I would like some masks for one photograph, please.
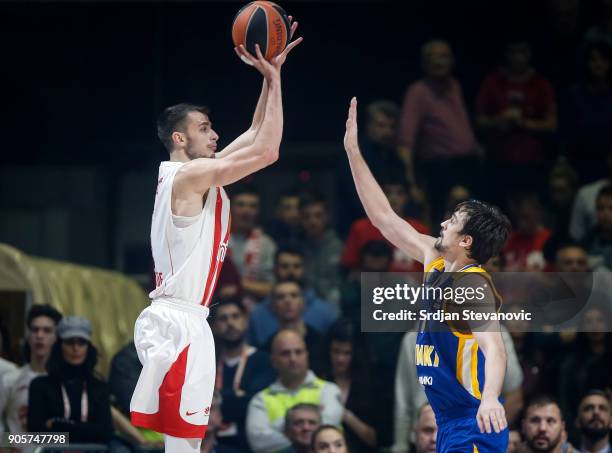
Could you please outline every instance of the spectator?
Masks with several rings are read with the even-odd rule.
[[[255,453],[278,451],[289,447],[290,443],[283,433],[286,413],[289,409],[299,403],[310,403],[321,407],[321,422],[336,425],[340,425],[343,412],[343,408],[340,402],[340,390],[336,385],[318,378],[309,368],[308,352],[302,336],[293,331],[283,330],[276,335],[272,343],[272,363],[278,374],[278,380],[267,388],[255,395],[248,405],[246,430],[250,446]]]
[[[390,268],[392,260],[392,250],[387,241],[370,241],[361,248],[359,262],[359,271],[349,274],[340,287],[342,313],[356,325],[360,324],[361,316],[361,295],[360,272],[388,272]]]
[[[575,170],[564,160],[559,160],[552,169],[548,178],[548,201],[547,206],[551,214],[547,223],[554,233],[554,236],[559,240],[565,241],[569,239],[568,226],[570,222],[571,212],[574,200],[577,190],[578,179]]]
[[[393,453],[404,453],[408,451],[408,447],[411,440],[409,437],[415,428],[419,410],[427,400],[425,393],[416,375],[416,368],[414,354],[417,332],[406,332],[402,341],[395,378],[394,442]],[[510,334],[506,327],[502,326],[502,337],[507,356],[507,367],[502,391],[505,401],[506,417],[510,426],[516,420],[523,405],[523,394],[522,390],[523,374],[517,353],[513,344],[513,337],[515,333]]]
[[[365,217],[354,222],[351,226],[341,259],[341,265],[348,270],[356,271],[359,267],[359,259],[361,251],[366,244],[371,241],[386,241],[382,234],[372,223],[369,218]],[[391,206],[395,213],[405,218],[406,222],[413,226],[417,231],[423,234],[429,234],[429,229],[416,219],[405,216],[405,207],[409,198],[408,186],[400,180],[387,178],[382,180],[381,184]],[[423,269],[422,265],[389,243],[393,250],[393,260],[391,266],[391,271],[396,272],[421,272]]]
[[[451,74],[454,64],[452,51],[448,42],[437,40],[426,42],[421,51],[424,77],[407,88],[400,117],[399,134],[400,152],[409,164],[410,169],[414,164],[416,173],[420,177],[418,182],[420,186],[425,188],[430,198],[430,204],[434,210],[431,224],[436,224],[443,214],[444,200],[450,187],[459,184],[474,188],[474,182],[479,180],[480,158],[480,150],[473,133],[464,101],[460,84]],[[414,175],[408,182],[415,184]]]
[[[551,234],[550,230],[542,225],[541,212],[542,208],[537,196],[534,194],[522,195],[514,205],[514,228],[507,241],[503,252],[506,271],[523,271],[528,270],[543,269],[545,264],[542,251],[546,242],[549,238]]]
[[[305,286],[304,277],[304,261],[303,254],[297,247],[286,246],[279,249],[275,256],[274,273],[276,282],[283,282],[289,280],[298,282],[302,288],[302,293],[305,304],[305,308],[303,317],[306,324],[311,326],[321,334],[325,334],[337,317],[337,311],[330,303],[318,297],[313,287]],[[250,343],[256,345],[262,345],[279,330],[278,320],[272,309],[272,298],[268,297],[255,307],[250,316],[248,336]]]
[[[280,247],[293,243],[298,239],[300,227],[299,195],[297,191],[290,190],[282,193],[279,199],[275,212],[275,218],[268,225],[266,230],[276,243]]]
[[[314,453],[348,453],[349,451],[342,430],[335,426],[331,425],[325,425],[320,427],[313,433],[312,438],[311,451]]]
[[[8,343],[9,338],[8,333],[2,321],[2,317],[0,317],[0,378],[6,373],[17,369],[17,366],[9,360],[6,359],[6,350],[10,349]]]
[[[589,453],[608,452],[612,451],[610,439],[610,431],[612,428],[612,412],[611,403],[607,395],[602,390],[590,390],[582,399],[578,408],[578,416],[575,424],[580,432],[580,451],[583,453]]]
[[[595,42],[605,42],[608,46],[612,47],[612,1],[608,0],[600,0],[599,4],[600,8],[597,15],[598,23],[591,27],[587,32],[585,38],[587,44]]]
[[[271,308],[277,319],[280,330],[291,330],[302,336],[306,344],[310,357],[310,364],[316,373],[320,370],[322,362],[322,354],[324,346],[323,336],[305,322],[303,316],[305,305],[303,295],[299,283],[292,281],[283,281],[275,284],[271,293]],[[271,349],[272,343],[274,336],[270,336],[263,348],[269,352]]]
[[[397,151],[397,128],[399,109],[395,103],[388,101],[380,100],[369,104],[366,109],[365,135],[360,140],[360,147],[363,157],[377,180],[386,177],[390,174],[397,174],[405,183],[406,171],[404,164]],[[339,233],[345,237],[354,221],[365,216],[364,210],[359,200],[353,181],[349,165],[343,160],[337,169],[336,188],[336,198],[342,202],[336,204],[337,211],[336,220]]]
[[[573,206],[570,225],[569,229],[571,237],[576,241],[581,242],[591,231],[597,223],[596,206],[596,199],[599,192],[605,185],[612,184],[612,145],[608,153],[605,166],[608,172],[608,177],[586,185],[580,188],[576,196]]]
[[[259,196],[254,187],[248,184],[241,184],[231,191],[232,229],[229,246],[231,253],[231,257],[242,278],[241,284],[247,296],[247,302],[249,306],[269,293],[273,277],[272,271],[273,267],[273,260],[276,249],[276,244],[261,228],[257,227],[257,220],[259,213]]]
[[[46,374],[46,365],[51,353],[52,348],[56,340],[56,328],[62,317],[61,313],[49,305],[33,305],[28,312],[26,319],[27,330],[26,341],[24,348],[26,364],[20,368],[9,372],[0,377],[0,428],[4,419],[6,419],[6,431],[16,433],[27,431],[28,393],[30,382],[36,377]]]
[[[432,453],[436,452],[437,428],[434,412],[429,403],[424,403],[420,408],[417,415],[417,420],[414,429],[415,446],[414,453]]]
[[[450,188],[448,195],[446,199],[445,208],[445,212],[443,218],[446,219],[451,217],[457,205],[462,202],[470,200],[472,197],[471,193],[467,187],[461,185],[457,185]]]
[[[322,377],[337,384],[341,392],[341,400],[345,408],[343,419],[343,426],[347,443],[351,452],[356,453],[372,451],[377,445],[375,424],[376,420],[376,413],[372,389],[376,388],[375,383],[368,379],[367,349],[359,342],[357,333],[352,323],[346,319],[340,319],[331,327],[327,337],[326,356],[324,370],[321,374]]]
[[[585,239],[585,247],[589,254],[593,270],[599,270],[612,271],[612,184],[603,187],[599,192],[596,199],[596,210],[597,222],[593,230]]]
[[[557,119],[555,95],[551,83],[537,72],[531,65],[531,47],[526,41],[514,40],[507,44],[505,55],[505,66],[496,72],[486,77],[479,91],[477,102],[477,124],[483,131],[486,141],[486,145],[491,154],[492,162],[491,174],[493,178],[494,187],[513,190],[519,188],[538,191],[542,195],[542,187],[538,187],[538,183],[542,181],[541,175],[546,166],[549,155],[545,138],[557,130]]]
[[[583,393],[588,389],[597,388],[612,390],[610,379],[612,375],[612,335],[609,324],[610,312],[605,307],[592,306],[584,311],[577,335],[571,351],[565,358],[561,364],[558,381],[561,407],[565,415],[565,419],[570,429],[574,427],[575,415]]]
[[[563,142],[573,166],[577,169],[582,181],[591,182],[602,177],[606,176],[606,168],[600,164],[605,160],[612,141],[610,134],[612,126],[612,50],[606,43],[592,43],[586,51],[583,65],[585,68],[583,81],[569,89],[560,106],[561,110],[561,130]]]
[[[315,289],[321,297],[337,307],[339,303],[339,283],[340,279],[338,267],[343,245],[336,233],[329,225],[328,218],[328,209],[326,201],[319,195],[311,194],[300,198],[300,209],[304,236],[300,244],[304,254],[305,276],[307,284]]]
[[[97,360],[97,350],[91,343],[91,325],[88,319],[75,316],[63,318],[58,327],[59,340],[54,344],[48,364],[48,375],[35,378],[31,381],[28,405],[28,431],[39,432],[68,432],[72,443],[108,443],[112,434],[112,425],[108,385],[94,375],[94,370]]]
[[[317,405],[308,403],[298,403],[287,411],[285,418],[285,435],[291,443],[291,447],[284,451],[284,453],[311,453],[310,448],[313,432],[320,426],[321,420],[320,408]]]
[[[217,300],[241,300],[244,296],[241,282],[242,280],[241,276],[230,255],[231,254],[226,254],[223,265],[217,284],[214,295]]]
[[[218,443],[242,451],[248,451],[248,446],[245,430],[245,425],[248,402],[256,393],[274,382],[275,376],[271,368],[268,354],[248,345],[245,341],[248,320],[246,310],[240,302],[232,301],[225,301],[215,307],[215,315],[212,321],[212,330],[216,340],[218,361],[217,368],[216,387],[222,401],[221,414],[223,423],[217,427],[216,435]]]
[[[522,422],[522,433],[526,443],[524,452],[529,453],[569,453],[576,452],[575,448],[568,444],[566,446],[565,435],[565,426],[559,405],[552,399],[546,396],[541,396],[536,398],[527,405],[524,418]]]
[[[522,441],[521,435],[519,431],[514,429],[509,431],[509,438],[508,447],[506,453],[518,453],[521,451]]]

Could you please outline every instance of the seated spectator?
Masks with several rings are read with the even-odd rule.
[[[578,415],[576,421],[576,426],[579,431],[580,437],[580,451],[587,453],[595,453],[608,451],[612,451],[612,445],[610,441],[610,431],[612,428],[612,411],[611,402],[608,396],[602,390],[591,390],[581,399],[578,409]]]
[[[399,453],[407,452],[410,440],[409,435],[415,428],[415,424],[418,420],[418,411],[427,401],[426,395],[416,375],[416,369],[414,353],[416,342],[417,332],[406,332],[402,341],[395,378],[394,452]],[[517,419],[523,404],[523,394],[522,390],[523,374],[513,342],[514,331],[510,333],[506,327],[501,325],[501,333],[507,357],[506,372],[502,390],[505,401],[506,417],[510,426]]]
[[[305,323],[311,326],[321,334],[325,334],[337,317],[336,308],[326,301],[317,296],[316,291],[311,287],[305,286],[304,277],[304,264],[303,253],[295,247],[286,246],[279,249],[275,256],[274,273],[276,282],[291,280],[298,282],[302,288],[302,293],[305,304],[305,308],[303,316]],[[272,302],[270,297],[266,297],[254,309],[251,313],[247,337],[252,345],[262,345],[279,330],[278,320],[272,309]]]
[[[343,419],[343,426],[349,448],[352,453],[366,452],[374,450],[377,444],[375,427],[376,413],[372,389],[376,388],[368,377],[367,350],[358,340],[358,335],[352,323],[346,319],[340,319],[331,327],[327,337],[326,351],[323,370],[320,377],[337,384],[341,392],[341,400],[345,408]]]
[[[321,297],[335,306],[339,305],[339,286],[340,278],[338,266],[343,245],[336,233],[329,224],[327,203],[319,194],[304,195],[300,201],[300,208],[303,233],[303,238],[298,244],[304,253],[305,277],[307,285],[314,288]]]
[[[9,338],[8,333],[2,322],[2,317],[0,317],[0,379],[2,375],[10,371],[13,371],[17,369],[17,365],[10,361],[5,358],[7,355],[9,348],[8,340]]]
[[[94,370],[97,360],[97,350],[91,343],[91,323],[85,318],[75,316],[66,317],[59,323],[57,331],[59,339],[54,345],[48,364],[48,375],[36,377],[30,384],[27,421],[28,431],[37,432],[68,432],[72,443],[108,443],[112,434],[112,426],[109,393],[107,384],[94,375]]]
[[[597,181],[586,185],[580,188],[577,194],[573,205],[569,230],[572,238],[576,241],[581,242],[593,229],[597,225],[596,200],[600,190],[607,185],[612,184],[612,146],[610,146],[607,157],[605,161],[608,176]]]
[[[292,281],[285,281],[274,284],[271,294],[271,308],[277,319],[279,330],[291,330],[301,335],[305,341],[310,357],[310,363],[315,372],[319,372],[322,362],[322,355],[324,347],[324,343],[323,336],[305,322],[303,316],[305,305],[303,295],[299,283]],[[274,336],[269,337],[263,347],[264,350],[271,351],[271,347]]]
[[[285,418],[285,426],[284,433],[291,443],[291,447],[284,451],[284,453],[311,453],[310,449],[313,432],[321,425],[321,418],[320,409],[318,405],[307,403],[299,403],[287,411]]]
[[[505,453],[519,453],[522,449],[522,440],[521,436],[520,431],[512,429],[509,432],[509,440],[507,449]]]
[[[608,45],[602,42],[589,44],[582,64],[584,76],[582,82],[574,86],[566,93],[560,105],[561,119],[561,136],[568,156],[583,182],[591,182],[606,176],[606,168],[600,164],[605,161],[610,145],[610,131],[612,127],[612,50]]]
[[[245,336],[248,320],[246,310],[240,302],[234,301],[225,301],[215,307],[215,313],[211,325],[215,338],[218,358],[216,384],[222,404],[221,408],[222,424],[217,427],[216,435],[218,444],[245,451],[249,449],[245,432],[247,405],[252,396],[272,383],[275,379],[275,375],[270,365],[270,360],[268,354],[249,345],[245,341]]]
[[[340,390],[336,385],[318,378],[309,368],[309,356],[303,337],[292,330],[282,330],[274,338],[272,345],[272,363],[278,374],[278,380],[267,388],[256,394],[250,402],[248,407],[246,427],[248,440],[252,450],[256,453],[278,451],[289,447],[290,443],[283,433],[285,429],[284,424],[287,411],[298,403],[309,403],[321,407],[321,422],[339,427],[344,409],[340,402]]]
[[[592,269],[596,271],[599,270],[612,271],[612,184],[603,187],[599,192],[596,199],[596,209],[597,223],[589,235],[587,235],[584,241],[585,248],[589,255]]]
[[[369,218],[365,217],[354,222],[351,226],[347,240],[345,244],[341,259],[341,265],[345,268],[352,271],[358,270],[361,251],[366,244],[371,241],[386,241],[382,234],[372,223]],[[429,229],[416,219],[405,216],[405,207],[409,198],[409,193],[406,184],[401,180],[387,178],[380,183],[394,212],[400,216],[404,217],[405,221],[415,228],[420,233],[425,234],[429,234]],[[400,250],[389,244],[393,249],[393,260],[391,266],[391,272],[420,272],[424,269],[422,265]]]
[[[380,180],[391,174],[398,174],[401,179],[402,183],[406,183],[406,170],[405,165],[397,150],[397,128],[399,109],[395,103],[383,100],[373,102],[366,107],[364,134],[360,139],[360,148],[363,157],[376,179]],[[357,195],[350,168],[343,159],[336,170],[336,198],[342,202],[336,203],[336,219],[338,231],[345,238],[353,222],[365,216],[365,213]]]
[[[513,230],[509,236],[503,251],[506,271],[542,270],[545,265],[544,257],[542,251],[546,242],[551,235],[551,231],[542,225],[541,212],[541,205],[537,196],[534,193],[520,196],[513,208]]]
[[[548,186],[547,207],[549,211],[549,217],[547,224],[554,234],[559,240],[569,240],[568,226],[570,222],[571,212],[577,190],[578,178],[573,168],[564,159],[558,161],[551,170],[548,177]]]
[[[360,272],[389,272],[392,260],[392,250],[387,241],[370,241],[361,248],[358,271],[348,275],[342,283],[340,288],[342,313],[355,325],[359,325],[361,318],[361,289]]]
[[[429,403],[424,403],[419,410],[417,416],[416,424],[414,428],[414,436],[415,443],[414,453],[432,453],[436,451],[436,444],[438,428],[433,410]]]
[[[573,428],[582,393],[588,389],[597,388],[612,390],[610,379],[612,375],[612,336],[609,323],[610,313],[605,307],[591,306],[585,310],[582,319],[573,347],[570,352],[561,363],[558,380],[559,388],[560,402],[569,430]]]
[[[312,436],[311,451],[314,453],[348,453],[349,451],[344,435],[341,429],[332,425],[323,425],[314,432]]]
[[[541,175],[550,157],[546,141],[546,134],[551,135],[557,131],[557,115],[555,94],[551,83],[534,69],[530,62],[532,53],[530,44],[520,39],[514,39],[507,44],[505,52],[505,64],[503,68],[486,77],[479,91],[477,102],[477,124],[485,135],[487,149],[491,154],[492,164],[491,170],[495,188],[506,190],[525,189],[543,193],[542,180]]]
[[[3,419],[6,419],[6,431],[16,433],[28,431],[26,426],[28,409],[28,392],[31,381],[36,377],[46,374],[46,366],[50,356],[52,348],[57,338],[56,333],[57,326],[62,317],[61,313],[49,305],[33,305],[28,312],[26,319],[27,331],[24,352],[26,363],[21,368],[8,372],[0,377],[0,426]]]
[[[421,50],[422,65],[425,76],[408,87],[401,112],[398,137],[401,155],[404,156],[413,175],[408,181],[413,187],[416,183],[427,191],[433,211],[431,224],[436,224],[442,218],[444,207],[444,199],[451,187],[458,184],[467,185],[473,189],[474,182],[479,180],[481,152],[473,132],[463,97],[461,85],[452,75],[454,60],[452,49],[446,41],[435,40],[425,43]]]
[[[232,228],[229,245],[232,260],[239,272],[242,279],[241,283],[249,305],[258,301],[269,293],[273,277],[272,271],[274,255],[276,251],[276,244],[257,224],[260,198],[255,188],[249,184],[232,185],[231,200]]]
[[[298,238],[301,226],[299,204],[299,195],[297,191],[285,191],[280,197],[275,212],[275,217],[266,227],[266,231],[273,239],[279,247],[295,242]]]
[[[540,396],[531,401],[526,407],[524,417],[522,421],[522,433],[525,440],[525,445],[524,452],[529,453],[577,453],[577,450],[566,441],[565,424],[560,408],[556,401],[546,396]]]

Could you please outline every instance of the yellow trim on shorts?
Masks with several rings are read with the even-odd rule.
[[[481,398],[481,394],[479,389],[478,372],[478,354],[477,356],[478,348],[478,344],[475,340],[471,349],[471,375],[472,387],[473,393],[476,398],[480,400]]]
[[[473,446],[473,453],[479,453],[478,449],[474,443]]]
[[[465,340],[464,338],[460,338],[457,350],[456,371],[456,377],[460,384],[463,386],[462,374],[463,366],[463,353],[465,346]]]

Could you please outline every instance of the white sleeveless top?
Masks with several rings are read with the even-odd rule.
[[[152,219],[151,238],[152,251],[155,267],[156,288],[148,295],[152,299],[166,299],[181,303],[191,303],[209,306],[227,249],[230,232],[230,206],[228,197],[222,187],[211,187],[208,191],[201,214],[194,217],[182,217],[173,215],[171,209],[171,199],[174,176],[184,163],[165,161],[160,164],[157,191]]]

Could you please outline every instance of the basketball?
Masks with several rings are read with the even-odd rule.
[[[243,45],[252,55],[256,55],[255,45],[259,44],[262,55],[268,60],[278,55],[285,49],[290,38],[290,22],[285,12],[281,7],[274,3],[269,1],[253,1],[239,10],[234,19],[232,27],[232,38],[235,46]]]

